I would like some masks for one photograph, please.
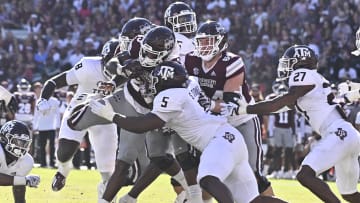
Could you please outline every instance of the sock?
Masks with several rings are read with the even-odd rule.
[[[192,185],[188,187],[188,202],[191,203],[201,203],[203,202],[202,197],[202,191],[199,184],[195,184],[197,185]]]
[[[181,170],[175,175],[171,177],[174,178],[177,182],[181,184],[181,185],[184,189],[184,190],[188,191],[188,186],[186,182],[186,180],[184,174],[182,170]]]
[[[70,160],[66,162],[62,162],[58,161],[58,172],[60,172],[63,176],[67,177],[72,167],[72,159],[70,159]]]
[[[121,202],[121,199],[123,199],[127,202],[125,203],[136,203],[137,201],[137,199],[132,197],[128,194],[127,194],[121,198],[119,202]]]

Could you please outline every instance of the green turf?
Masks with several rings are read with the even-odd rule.
[[[27,203],[83,203],[88,202],[93,203],[97,203],[97,184],[100,179],[100,175],[94,170],[85,171],[77,170],[73,170],[68,177],[66,187],[62,190],[58,192],[53,192],[51,189],[51,184],[52,178],[56,171],[52,169],[33,168],[32,174],[37,174],[41,176],[41,182],[39,188],[27,188]],[[314,203],[321,202],[312,194],[301,186],[297,181],[289,180],[271,180],[275,192],[277,196],[292,203]],[[169,179],[167,175],[163,175],[153,183],[144,193],[140,195],[138,202],[141,203],[172,203],[175,198],[175,194],[169,184]],[[9,203],[13,202],[11,187],[0,187],[0,203]],[[130,187],[125,187],[120,192],[118,196],[120,196],[128,191]],[[333,182],[330,182],[330,187],[339,195]],[[360,189],[360,184],[358,188]]]

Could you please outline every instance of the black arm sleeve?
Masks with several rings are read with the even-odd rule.
[[[45,99],[49,99],[53,94],[56,88],[60,88],[68,85],[66,81],[66,72],[64,72],[60,74],[53,77],[45,82],[44,86],[41,93],[40,97]]]
[[[125,77],[120,75],[117,75],[113,77],[112,80],[112,81],[115,83],[116,87],[118,87],[124,83],[129,79]]]

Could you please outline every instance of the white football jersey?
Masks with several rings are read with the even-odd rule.
[[[151,112],[166,122],[166,126],[174,130],[187,142],[201,151],[203,151],[213,137],[215,137],[216,130],[221,126],[227,123],[226,118],[207,114],[197,102],[200,92],[200,86],[190,83],[188,88],[173,88],[162,91],[155,97],[152,111]]]
[[[185,35],[179,33],[175,33],[175,36],[177,43],[180,48],[179,54],[180,56],[180,60],[181,64],[184,64],[186,54],[195,50],[195,46],[192,39],[187,38]]]
[[[289,78],[289,87],[295,86],[314,85],[316,86],[309,92],[303,96],[298,99],[295,106],[298,112],[300,112],[308,121],[312,127],[317,133],[321,134],[321,127],[325,124],[327,120],[329,115],[336,109],[336,104],[330,104],[327,96],[331,94],[331,90],[329,81],[327,80],[315,70],[306,69],[302,69],[298,69],[292,72]]]
[[[77,90],[73,98],[68,106],[68,110],[80,103],[85,101],[87,94],[97,93],[97,87],[99,82],[105,82],[110,79],[105,77],[102,71],[102,61],[100,56],[95,56],[93,57],[83,57],[79,62],[75,64],[73,68],[66,72],[66,79],[68,84],[71,85],[78,84]]]
[[[6,163],[5,151],[4,150],[1,144],[0,146],[0,173],[1,173],[13,176],[25,176],[32,170],[34,162],[33,159],[30,154],[27,153],[16,161],[13,162],[8,165]]]

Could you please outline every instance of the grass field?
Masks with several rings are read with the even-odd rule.
[[[53,192],[51,189],[51,184],[52,178],[56,171],[53,169],[34,168],[31,173],[41,175],[41,182],[39,188],[27,188],[27,203],[97,203],[97,184],[100,180],[100,176],[97,171],[91,170],[84,171],[80,170],[73,170],[68,177],[66,187],[62,190],[58,192]],[[271,180],[275,192],[277,196],[292,203],[314,203],[321,202],[312,194],[301,186],[297,181],[291,180]],[[169,179],[167,175],[163,175],[139,196],[138,203],[172,203],[175,198],[175,194],[169,184]],[[11,187],[0,187],[0,203],[9,203],[13,202]],[[119,192],[118,197],[126,193],[129,189],[129,187],[125,187]],[[339,196],[334,183],[330,182],[330,186],[335,193]],[[360,185],[358,187],[360,190]]]

